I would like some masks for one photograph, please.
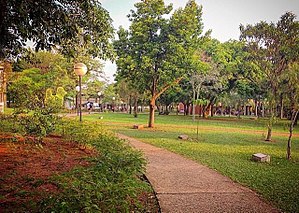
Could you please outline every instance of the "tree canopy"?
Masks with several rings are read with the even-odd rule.
[[[246,42],[247,46],[247,50],[250,54],[247,60],[251,60],[258,68],[265,83],[270,89],[268,89],[268,95],[271,114],[272,119],[276,116],[276,105],[279,94],[279,87],[280,79],[287,70],[289,65],[297,61],[299,56],[299,22],[295,20],[296,16],[290,12],[286,12],[277,23],[267,23],[263,21],[254,25],[240,26],[241,34],[240,38]],[[272,122],[271,118],[268,127],[268,132],[266,140],[271,140]]]
[[[130,15],[128,16],[131,23],[130,29],[128,31],[121,28],[118,32],[119,39],[115,41],[115,49],[117,53],[117,58],[116,62],[118,67],[117,75],[121,78],[129,79],[139,90],[146,90],[151,93],[149,127],[154,127],[154,111],[156,99],[173,84],[178,83],[186,73],[186,67],[190,64],[192,55],[198,40],[202,32],[203,25],[201,20],[202,8],[196,4],[194,0],[189,1],[184,8],[177,9],[170,18],[166,18],[172,10],[172,5],[165,5],[163,0],[143,0],[135,5],[136,11],[132,10]]]
[[[63,53],[74,57],[74,46],[84,47],[88,54],[94,57],[99,57],[104,59],[112,57],[111,46],[109,41],[113,36],[113,29],[111,23],[112,21],[108,13],[97,0],[63,0],[47,1],[39,0],[35,1],[27,0],[20,1],[16,0],[0,0],[0,33],[1,37],[0,44],[0,60],[6,59],[17,56],[23,49],[27,42],[33,42],[36,50],[48,50],[58,45]]]

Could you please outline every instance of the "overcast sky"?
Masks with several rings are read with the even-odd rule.
[[[274,22],[276,23],[285,12],[290,11],[296,14],[298,21],[299,13],[299,0],[196,0],[197,3],[203,6],[203,15],[204,31],[211,29],[212,31],[212,37],[217,39],[222,42],[224,42],[230,39],[238,39],[240,34],[239,29],[240,24],[246,25],[247,24],[254,24],[261,21]],[[130,23],[127,17],[131,9],[135,10],[134,4],[139,0],[101,0],[103,7],[109,12],[111,17],[113,20],[113,25],[116,30],[121,26],[128,29]],[[116,66],[110,62],[105,62],[104,71],[109,79],[113,82],[113,75],[116,71]],[[188,0],[164,0],[166,4],[172,3],[175,10],[177,7],[184,7]]]

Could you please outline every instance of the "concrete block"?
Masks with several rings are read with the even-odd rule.
[[[251,159],[254,161],[259,162],[270,162],[270,155],[268,155],[261,153],[255,153],[257,154],[253,154]]]
[[[142,125],[134,124],[133,127],[133,129],[143,129],[144,127],[144,125]]]
[[[178,138],[182,140],[187,140],[188,139],[188,135],[179,135]]]

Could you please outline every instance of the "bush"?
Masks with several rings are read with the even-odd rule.
[[[48,135],[53,132],[56,128],[61,119],[58,116],[50,114],[48,111],[44,110],[37,110],[39,111],[34,111],[32,115],[28,114],[24,114],[18,113],[11,115],[0,115],[0,128],[2,132],[17,133],[24,135],[37,137],[38,141],[42,141],[42,138]]]
[[[63,120],[57,129],[57,133],[62,135],[62,136],[68,140],[76,142],[83,145],[87,145],[92,140],[99,137],[105,133],[106,134],[108,133],[106,132],[105,132],[100,124],[90,122],[86,123],[82,122],[76,122],[73,120]]]
[[[102,128],[102,126],[96,123],[87,123],[70,120],[61,120],[56,116],[39,111],[29,115],[0,116],[0,128],[9,132],[15,132],[37,136],[41,138],[54,131],[70,141],[75,141],[86,146],[94,147],[99,153],[90,159],[90,166],[86,167],[80,167],[62,175],[53,177],[51,181],[60,188],[60,193],[53,195],[34,206],[33,212],[73,212],[143,212],[142,206],[138,200],[138,195],[146,191],[151,191],[150,186],[138,178],[143,172],[145,167],[145,161],[142,157],[140,152],[134,150],[122,141],[118,139],[110,132]]]
[[[19,122],[22,126],[24,131],[24,134],[27,135],[36,136],[41,141],[43,137],[44,137],[53,132],[55,129],[60,119],[57,115],[50,114],[46,111],[34,111],[33,115],[30,115],[22,116],[18,118]]]
[[[145,161],[142,157],[140,152],[134,150],[123,142],[108,132],[103,130],[100,126],[94,125],[95,127],[81,123],[66,121],[64,124],[64,135],[72,138],[78,141],[94,147],[99,151],[98,155],[90,160],[92,166],[88,167],[78,168],[60,177],[58,182],[63,192],[58,196],[50,198],[42,203],[42,209],[49,209],[46,211],[69,212],[118,212],[143,211],[138,199],[138,194],[144,191],[150,191],[150,187],[145,183],[141,181],[138,177],[144,171]],[[69,129],[73,131],[68,132]]]
[[[21,133],[22,131],[22,129],[20,125],[16,116],[14,115],[10,115],[0,114],[0,128],[1,132],[14,133]]]

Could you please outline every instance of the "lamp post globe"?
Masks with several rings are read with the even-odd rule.
[[[87,66],[83,63],[76,63],[74,66],[74,71],[76,75],[81,76],[85,75],[87,71]]]
[[[82,103],[82,97],[81,86],[82,76],[86,74],[87,70],[87,66],[83,63],[76,63],[74,66],[74,71],[77,76],[78,74],[79,80],[79,109],[80,123],[82,120],[82,111],[81,107]]]

